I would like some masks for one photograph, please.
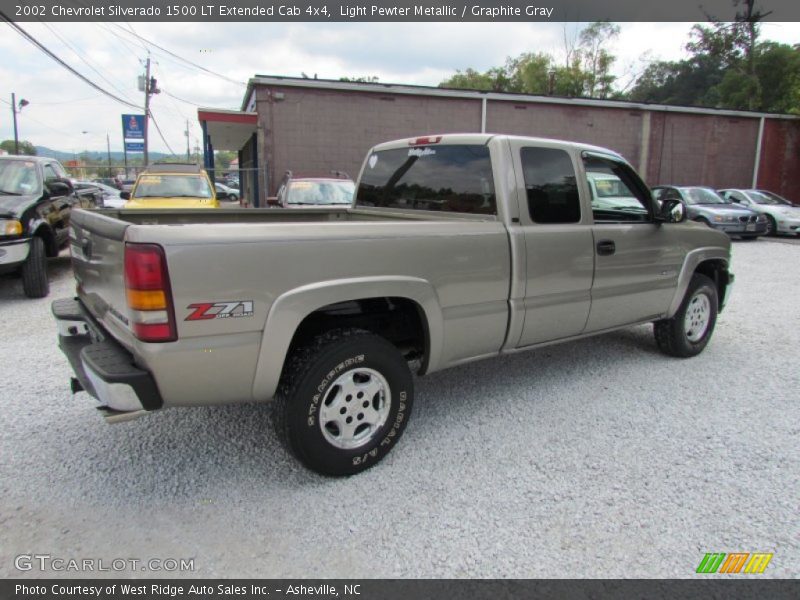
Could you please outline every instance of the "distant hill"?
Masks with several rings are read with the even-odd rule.
[[[89,163],[104,163],[108,158],[107,152],[95,152],[97,151],[73,153],[55,150],[42,146],[36,146],[37,155],[45,157],[54,158],[60,161],[72,160],[84,156],[88,157]],[[171,155],[157,152],[150,152],[149,157],[151,161],[166,159],[171,158]],[[124,152],[111,152],[111,157],[113,161],[120,161],[124,160]],[[142,153],[129,153],[129,159],[135,157],[141,157]]]

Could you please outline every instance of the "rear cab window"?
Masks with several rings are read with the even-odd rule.
[[[356,197],[356,207],[375,207],[493,215],[497,214],[496,198],[489,147],[485,145],[442,145],[433,144],[375,151],[368,158],[360,179]]]

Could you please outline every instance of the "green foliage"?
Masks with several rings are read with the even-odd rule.
[[[31,142],[20,140],[19,143],[19,154],[24,155],[35,156],[37,153],[35,146]],[[15,144],[13,139],[11,140],[5,140],[0,143],[0,148],[11,154],[15,154]]]
[[[606,98],[613,92],[614,77],[610,71],[615,58],[607,49],[608,43],[619,35],[619,26],[606,22],[597,22],[586,27],[581,33],[576,47],[564,65],[558,65],[551,55],[543,53],[524,53],[516,57],[508,57],[504,66],[493,67],[482,73],[470,68],[464,71],[457,71],[454,75],[440,83],[440,87],[502,92],[512,92],[534,94],[545,94],[552,93],[559,96],[578,97],[582,96]]]

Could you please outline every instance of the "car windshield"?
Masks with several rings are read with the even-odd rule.
[[[37,178],[35,162],[22,160],[4,160],[0,159],[0,195],[24,195],[35,194],[40,191],[40,185]]]
[[[723,198],[713,190],[706,188],[682,188],[682,191],[687,203],[693,205],[722,204],[731,204],[731,202]]]
[[[630,198],[636,200],[625,184],[617,177],[610,178],[606,177],[598,177],[591,173],[586,174],[594,183],[594,191],[597,198]]]
[[[749,191],[748,194],[751,199],[758,204],[762,205],[791,206],[791,203],[775,195],[766,192],[754,191]]]
[[[348,205],[352,203],[354,191],[354,182],[345,180],[341,181],[304,181],[292,181],[288,184],[287,197],[287,205]]]
[[[206,199],[213,197],[207,179],[201,175],[183,175],[159,174],[157,175],[142,175],[139,179],[133,195],[134,198],[182,198],[202,198]]]

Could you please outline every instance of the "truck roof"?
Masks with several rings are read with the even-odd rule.
[[[430,134],[394,140],[376,145],[373,150],[381,150],[418,145],[433,145],[442,143],[451,144],[487,144],[492,138],[499,138],[513,140],[521,140],[537,144],[544,144],[548,145],[555,144],[572,148],[582,151],[596,152],[623,158],[619,152],[606,148],[578,142],[550,138],[489,133],[447,133],[443,134]]]

